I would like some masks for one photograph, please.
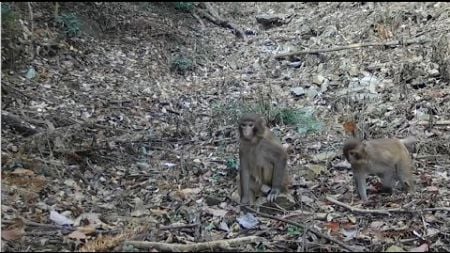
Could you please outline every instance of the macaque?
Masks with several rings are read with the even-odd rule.
[[[354,180],[359,195],[363,201],[367,201],[366,184],[366,178],[368,174],[374,174],[380,177],[383,185],[382,192],[392,193],[392,189],[396,180],[400,181],[402,188],[408,191],[413,190],[414,186],[411,172],[413,164],[408,150],[401,140],[394,138],[390,139],[380,139],[365,141],[354,139],[348,141],[343,148],[343,152],[345,157],[352,167]]]
[[[239,122],[240,145],[239,150],[240,164],[239,189],[241,204],[253,204],[258,196],[262,193],[267,195],[268,202],[274,202],[281,192],[286,192],[288,181],[286,170],[287,158],[287,153],[280,143],[266,126],[265,120],[260,116],[253,114],[243,115]]]
[[[414,153],[416,150],[416,145],[417,139],[413,136],[408,136],[408,137],[401,139],[399,139],[400,142],[405,145],[409,152]]]

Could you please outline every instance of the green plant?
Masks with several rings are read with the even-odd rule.
[[[14,24],[16,20],[16,16],[12,10],[9,4],[2,3],[1,6],[1,18],[2,26],[10,26]]]
[[[299,228],[295,226],[289,226],[288,229],[288,235],[293,236],[299,236],[303,231]]]
[[[81,23],[76,16],[72,13],[70,14],[64,14],[56,18],[56,22],[62,27],[64,28],[64,33],[69,37],[74,37],[79,36],[80,32]]]
[[[19,24],[17,21],[17,16],[11,8],[12,7],[8,4],[2,3],[1,6],[1,19],[2,37],[16,38],[17,35],[18,37],[19,28]]]
[[[2,3],[1,6],[1,41],[2,45],[1,54],[2,69],[16,69],[17,65],[17,62],[21,62],[25,56],[26,57],[29,50],[25,47],[18,41],[26,41],[24,37],[25,36],[21,29],[20,25],[18,21],[18,16],[13,10],[10,4]]]
[[[313,133],[317,133],[323,130],[324,126],[323,122],[320,121],[315,117],[314,112],[314,108],[310,107],[311,108],[303,108],[302,110],[298,111],[299,115],[297,126],[297,132],[304,134]]]
[[[235,124],[242,115],[246,113],[256,113],[262,115],[270,125],[280,124],[284,125],[297,126],[297,131],[301,134],[307,134],[316,132],[320,132],[323,128],[323,123],[317,120],[314,115],[314,111],[312,107],[299,109],[284,107],[279,107],[273,106],[271,102],[267,99],[259,99],[256,103],[252,103],[229,101],[213,104],[212,108],[214,123],[212,127],[214,128],[221,125],[230,125]]]
[[[238,170],[238,164],[236,159],[230,158],[232,159],[228,159],[227,162],[227,168],[230,168],[232,170]]]
[[[289,125],[295,125],[299,122],[298,117],[299,119],[299,115],[298,111],[295,110],[290,108],[282,108],[284,109],[280,109],[276,116],[276,120],[282,123]]]
[[[187,72],[187,71],[191,71],[194,69],[192,60],[189,59],[185,57],[179,56],[173,60],[171,65],[171,69],[178,72],[179,74],[183,74]]]
[[[185,12],[191,12],[193,10],[194,6],[192,2],[176,2],[175,4],[175,8],[178,10]]]

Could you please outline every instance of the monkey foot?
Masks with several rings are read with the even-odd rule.
[[[269,214],[276,214],[281,213],[286,210],[293,210],[296,204],[295,199],[290,194],[282,193],[277,198],[272,204],[267,201],[267,197],[264,196],[257,199],[255,204],[260,207],[258,211]]]

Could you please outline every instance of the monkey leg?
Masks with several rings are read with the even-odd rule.
[[[393,171],[391,170],[386,170],[380,175],[379,176],[381,177],[383,188],[382,186],[381,192],[384,193],[392,194],[393,190],[393,185],[395,180]]]
[[[361,172],[355,170],[353,173],[354,173],[354,180],[357,191],[360,197],[363,201],[367,201],[368,199],[367,195],[366,182],[366,177],[365,173]]]
[[[410,167],[411,165],[406,162],[404,162],[398,167],[397,171],[399,182],[400,180],[402,190],[410,191],[414,190],[414,183],[413,178],[410,171]]]

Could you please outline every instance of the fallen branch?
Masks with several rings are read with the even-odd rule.
[[[159,251],[185,252],[187,251],[191,252],[196,251],[209,251],[221,249],[229,249],[230,247],[234,247],[251,243],[256,243],[262,241],[263,239],[262,237],[254,236],[247,236],[249,237],[244,237],[225,240],[217,240],[213,241],[196,243],[188,244],[182,244],[154,242],[140,241],[125,241],[123,245],[131,245],[137,248],[142,249],[149,249],[153,248]]]
[[[326,199],[331,202],[338,205],[346,208],[353,212],[366,213],[374,213],[379,214],[390,215],[389,211],[387,210],[379,210],[375,209],[371,210],[366,209],[362,209],[354,207],[351,206],[337,200],[328,196],[327,195]]]
[[[333,238],[319,231],[312,228],[308,228],[305,226],[301,224],[285,219],[259,212],[247,206],[242,206],[249,211],[261,216],[264,217],[271,219],[276,220],[290,224],[303,229],[305,233],[309,231],[320,237],[321,237],[330,241],[349,251],[353,252],[357,252],[360,250],[357,250],[343,243],[343,242]]]
[[[433,122],[432,125],[441,126],[445,126],[450,125],[450,120],[440,120],[442,121]],[[431,123],[428,121],[420,121],[416,123],[419,125],[428,125]]]
[[[24,119],[24,118],[6,111],[1,110],[1,113],[2,123],[9,125],[16,130],[21,133],[25,136],[28,136],[33,135],[42,131],[44,130],[40,128],[33,125],[37,125],[37,123],[42,123],[28,118]]]
[[[450,212],[450,207],[425,208],[423,209],[418,210],[399,208],[387,209],[383,210],[379,209],[364,209],[353,207],[349,205],[339,201],[327,195],[326,199],[331,202],[338,205],[343,207],[351,211],[351,212],[368,213],[382,214],[387,215],[391,215],[390,213],[396,212],[411,213],[418,213],[428,211],[446,211]]]
[[[450,212],[450,207],[437,207],[435,208],[426,208],[419,210],[416,211],[418,212],[433,211],[446,211]]]
[[[431,40],[421,39],[409,39],[411,40],[401,41],[393,41],[381,43],[358,43],[345,46],[338,47],[325,49],[307,50],[281,54],[275,56],[275,59],[281,59],[287,57],[305,54],[314,54],[328,52],[352,49],[364,47],[377,46],[394,46],[403,45],[407,46],[413,44],[422,44],[426,43],[431,42]]]
[[[39,223],[27,220],[22,218],[22,219],[27,226],[34,226],[44,228],[53,229],[57,229],[61,230],[63,229],[72,230],[76,230],[76,228],[74,227],[66,227],[58,225],[49,224]],[[2,220],[2,224],[14,224],[14,221],[8,220]]]
[[[196,13],[192,13],[192,16],[199,22],[201,26],[201,30],[203,30],[207,27],[205,25],[201,19]]]
[[[207,9],[207,11],[197,8],[197,12],[205,18],[211,22],[222,27],[232,29],[234,34],[239,38],[246,39],[245,34],[244,32],[235,25],[230,22],[219,17],[218,14],[210,4],[211,3],[204,2],[206,3],[201,3],[200,7],[201,6]]]
[[[157,228],[160,230],[170,230],[175,229],[192,228],[197,227],[201,224],[196,223],[194,224],[173,224],[175,225],[161,226]]]
[[[294,211],[289,213],[289,214],[283,216],[282,218],[287,219],[300,216],[313,216],[314,220],[326,220],[326,219],[328,215],[327,213],[321,213],[304,211],[298,210],[299,211]]]

